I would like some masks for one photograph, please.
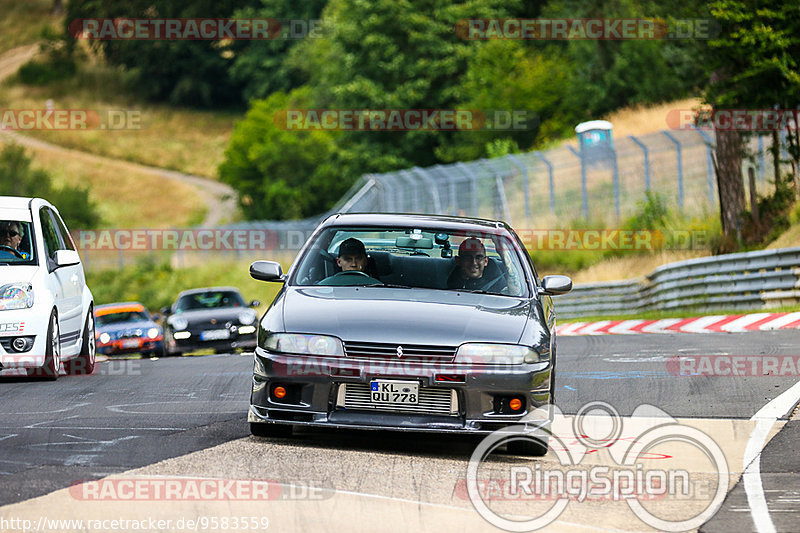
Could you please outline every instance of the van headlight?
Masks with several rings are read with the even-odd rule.
[[[268,336],[263,343],[263,347],[270,351],[291,354],[329,356],[336,356],[340,357],[344,356],[343,346],[341,340],[332,336],[285,333],[273,333]]]
[[[34,298],[34,293],[31,284],[27,283],[11,283],[0,286],[0,310],[13,310],[26,309],[33,306]]]
[[[523,345],[509,344],[481,343],[466,343],[458,347],[455,360],[456,363],[487,364],[505,364],[507,365],[539,362],[539,353],[531,347]]]

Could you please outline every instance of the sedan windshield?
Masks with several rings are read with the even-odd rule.
[[[231,291],[208,291],[182,295],[178,300],[176,307],[176,312],[217,308],[232,307],[246,307],[245,301],[239,293]]]
[[[494,234],[479,234],[409,228],[347,228],[337,227],[322,231],[300,260],[292,282],[299,285],[316,285],[398,287],[452,290],[515,296],[528,296],[525,272],[521,266],[519,253],[507,236]]]
[[[0,264],[9,265],[29,265],[35,262],[34,248],[32,244],[31,222],[12,220],[0,220]]]

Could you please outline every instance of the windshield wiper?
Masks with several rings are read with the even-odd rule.
[[[415,288],[407,285],[398,284],[384,283],[383,283],[376,283],[368,285],[365,286],[374,287],[379,287],[396,288],[410,289]]]
[[[500,295],[502,296],[502,294],[496,292],[492,292],[481,289],[452,289],[461,292],[466,292],[479,294]]]

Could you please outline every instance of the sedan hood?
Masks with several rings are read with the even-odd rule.
[[[434,290],[357,287],[322,287],[318,288],[287,288],[282,302],[284,323],[287,332],[335,335],[345,341],[382,342],[456,346],[467,341],[517,343],[521,336],[530,312],[530,304],[526,299],[463,292]]]

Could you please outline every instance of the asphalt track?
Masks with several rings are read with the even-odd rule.
[[[114,360],[100,363],[94,376],[61,378],[55,383],[18,378],[0,378],[0,531],[125,530],[109,520],[164,519],[132,529],[169,531],[270,529],[281,531],[307,530],[406,531],[497,530],[476,513],[466,491],[467,464],[480,439],[385,432],[302,430],[289,440],[251,438],[245,421],[252,356],[231,354],[148,360]],[[678,357],[755,359],[799,355],[798,330],[733,334],[697,334],[563,337],[559,340],[556,403],[564,415],[555,418],[556,450],[582,451],[579,469],[600,468],[620,469],[615,450],[637,441],[654,418],[641,416],[640,405],[651,405],[673,418],[675,427],[694,428],[710,436],[724,453],[729,471],[725,502],[715,507],[700,531],[800,531],[800,460],[797,453],[800,424],[781,413],[776,421],[750,420],[766,406],[793,392],[798,373],[779,375],[682,375]],[[277,489],[266,502],[242,499],[161,499],[148,496],[131,501],[117,494],[98,498],[77,482],[97,479],[115,483],[137,480],[270,480]],[[571,502],[546,531],[645,531],[658,529],[636,517],[624,501],[608,496]],[[651,449],[651,462],[671,471],[690,471],[694,487],[714,488],[714,471],[706,457],[674,441]],[[509,468],[565,469],[561,455],[553,451],[541,460],[507,456],[483,466],[479,479],[508,478]],[[766,446],[760,457],[758,481],[765,499],[768,524],[750,510],[754,496],[746,491],[740,475],[752,463],[754,436],[761,429]],[[623,428],[617,437],[604,439],[608,416],[586,416],[582,434],[599,436],[591,450],[576,435],[574,413],[603,401],[618,414]],[[656,498],[646,505],[655,515],[672,520],[688,518],[709,503],[695,493],[687,502]],[[553,504],[489,497],[491,508],[509,517],[530,517]],[[54,521],[61,519],[96,520],[81,524]]]

